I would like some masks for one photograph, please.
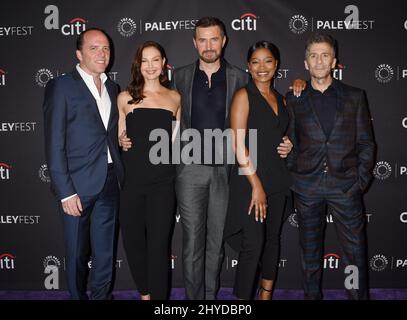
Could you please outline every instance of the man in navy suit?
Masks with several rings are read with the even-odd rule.
[[[371,120],[364,91],[344,84],[332,78],[331,71],[336,65],[335,42],[330,36],[323,34],[314,34],[307,42],[305,58],[305,67],[309,71],[311,78],[300,98],[296,98],[291,94],[287,94],[287,106],[290,113],[290,125],[288,135],[293,144],[292,152],[288,157],[288,164],[294,180],[293,189],[298,217],[300,242],[301,262],[303,273],[303,285],[306,299],[322,299],[321,282],[326,207],[330,208],[343,254],[342,260],[355,281],[345,286],[351,299],[368,299],[365,234],[365,225],[362,202],[362,195],[369,183],[374,162],[375,145],[372,131]]]
[[[118,220],[119,188],[123,181],[123,169],[118,148],[118,114],[116,102],[119,87],[107,77],[105,71],[110,61],[110,41],[106,33],[101,29],[93,28],[85,31],[78,36],[76,55],[79,61],[73,71],[50,81],[47,85],[43,104],[46,157],[53,190],[58,200],[63,217],[66,255],[66,271],[68,288],[72,299],[88,299],[87,292],[88,263],[91,255],[92,261],[91,284],[91,299],[111,299],[113,286]]]

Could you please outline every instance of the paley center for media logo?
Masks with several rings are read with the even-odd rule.
[[[12,166],[8,164],[1,162],[0,163],[0,180],[9,180],[10,178],[10,171],[12,168]]]
[[[53,79],[54,77],[53,73],[48,69],[46,68],[42,68],[38,70],[35,75],[35,80],[38,86],[43,87],[45,87],[49,80]]]
[[[253,13],[246,12],[248,13],[243,13],[239,18],[232,20],[231,25],[232,29],[236,31],[256,31],[257,29],[257,19],[260,18]]]
[[[381,180],[385,180],[392,176],[393,169],[394,167],[394,177],[397,178],[407,176],[407,165],[401,165],[398,163],[394,163],[392,167],[389,162],[385,161],[381,161],[377,162],[373,170],[373,174],[376,179]]]
[[[388,179],[391,175],[392,171],[392,168],[390,164],[386,161],[380,161],[378,162],[377,162],[373,170],[373,174],[375,178],[380,180],[384,180]]]
[[[369,263],[371,270],[378,272],[384,271],[387,267],[388,265],[388,261],[387,257],[381,254],[376,254],[371,258]]]
[[[43,259],[44,273],[46,276],[44,280],[44,285],[45,289],[50,290],[55,290],[59,289],[59,271],[61,266],[61,262],[60,261],[56,256],[50,255]]]
[[[293,16],[289,19],[289,27],[290,31],[296,34],[301,34],[307,31],[310,24],[311,28],[311,31],[320,30],[372,30],[375,20],[360,20],[359,10],[358,6],[354,5],[347,5],[344,9],[344,13],[348,15],[344,19],[336,20],[324,20],[319,18],[311,17],[311,24],[305,16],[301,14],[297,14]]]
[[[131,18],[126,17],[121,19],[120,20],[117,26],[117,28],[118,32],[124,37],[129,37],[133,35],[137,30],[137,25],[133,19]]]
[[[65,36],[75,36],[86,30],[86,24],[88,21],[83,18],[79,17],[75,17],[71,19],[66,23],[60,26],[59,19],[59,8],[55,5],[49,5],[45,7],[44,12],[47,15],[44,21],[44,27],[48,30],[56,30],[60,29],[61,33]]]
[[[41,165],[38,171],[39,178],[44,182],[46,183],[50,183],[51,181],[49,174],[49,173],[48,169],[47,164],[42,164],[44,165]]]
[[[377,66],[374,72],[375,77],[378,82],[383,84],[387,84],[388,83],[396,76],[396,80],[400,80],[405,79],[407,78],[407,68],[404,68],[400,66],[396,66],[394,67],[388,64],[384,63],[382,63]]]
[[[407,269],[407,261],[406,257],[398,257],[392,256],[389,258],[382,254],[376,254],[371,258],[369,263],[371,270],[375,271],[376,272],[380,272],[384,271],[389,265],[391,270],[398,270],[402,269],[403,270]]]

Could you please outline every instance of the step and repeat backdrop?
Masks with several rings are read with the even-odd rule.
[[[257,40],[265,39],[277,44],[281,52],[281,63],[275,83],[276,89],[284,94],[293,80],[297,78],[308,79],[303,61],[305,40],[314,31],[327,32],[337,39],[339,46],[339,62],[334,72],[335,78],[366,90],[378,148],[373,184],[365,196],[365,212],[367,224],[369,276],[371,288],[407,288],[407,70],[407,4],[403,1],[360,1],[240,0],[172,1],[153,0],[28,1],[16,0],[0,2],[0,290],[66,290],[62,223],[55,200],[50,190],[50,181],[45,160],[44,149],[42,103],[45,85],[49,80],[72,70],[77,62],[75,56],[75,41],[78,34],[89,27],[100,27],[106,30],[114,42],[113,63],[108,75],[124,89],[130,80],[130,67],[137,46],[147,40],[158,41],[166,49],[170,71],[198,59],[192,42],[194,24],[200,17],[210,15],[219,17],[226,24],[228,39],[225,56],[228,61],[245,70],[247,48]],[[298,244],[298,227],[296,213],[292,212],[283,226],[281,258],[277,288],[301,288],[301,279]],[[344,272],[332,217],[328,211],[324,261],[324,287],[329,288],[343,288]],[[177,214],[172,245],[172,281],[174,287],[182,287],[182,230]],[[119,240],[116,289],[134,289],[122,245]],[[221,275],[222,287],[232,287],[237,262],[237,254],[227,247]]]

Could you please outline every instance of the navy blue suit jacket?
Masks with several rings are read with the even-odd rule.
[[[80,196],[90,196],[98,194],[102,189],[105,183],[107,174],[107,145],[113,160],[119,184],[123,183],[124,172],[118,146],[118,112],[117,105],[118,85],[109,79],[105,83],[111,102],[111,111],[107,131],[104,126],[95,99],[76,69],[71,72],[49,81],[46,88],[43,107],[44,113],[44,124],[46,157],[53,190],[59,200],[76,193]]]
[[[328,187],[338,188],[345,193],[352,194],[364,192],[371,179],[371,170],[374,164],[375,145],[370,117],[364,90],[349,86],[339,81],[335,80],[338,86],[338,101],[334,126],[329,136],[325,134],[318,117],[311,106],[310,97],[310,82],[307,83],[307,87],[298,99],[292,93],[288,93],[286,97],[287,106],[290,116],[288,135],[294,146],[287,159],[289,168],[292,174],[294,182],[292,189],[296,192],[302,194],[312,194],[326,174]]]

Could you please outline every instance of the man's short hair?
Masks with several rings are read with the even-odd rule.
[[[326,43],[332,48],[334,57],[336,56],[336,48],[337,48],[336,44],[336,40],[331,36],[327,34],[323,33],[313,33],[308,39],[306,43],[305,56],[306,58],[309,51],[310,46],[316,43]]]
[[[213,26],[217,26],[219,27],[221,31],[222,37],[226,35],[226,29],[224,23],[219,19],[215,17],[202,17],[196,22],[194,30],[194,38],[196,38],[196,32],[197,28],[205,28]]]
[[[79,33],[81,34],[77,37],[76,44],[76,48],[77,50],[81,50],[83,46],[84,38],[85,34],[90,31],[98,31],[103,33],[109,41],[109,45],[110,43],[110,38],[109,36],[103,29],[94,27],[83,31],[83,32]]]

